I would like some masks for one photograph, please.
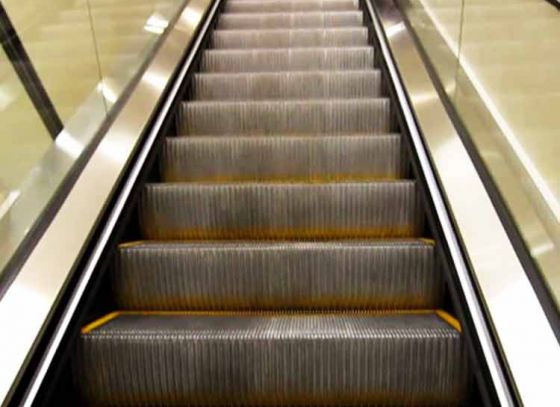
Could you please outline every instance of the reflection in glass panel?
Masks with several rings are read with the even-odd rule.
[[[138,68],[149,55],[158,39],[163,34],[176,12],[181,1],[173,0],[88,0],[92,18],[93,29],[95,31],[101,71],[103,81],[100,86],[108,106],[114,104],[138,69]]]
[[[408,21],[423,47],[425,52],[429,55],[430,61],[448,95],[452,97],[455,90],[455,79],[459,46],[463,0],[398,0],[400,7],[404,10]]]
[[[560,116],[557,111],[560,101],[560,77],[557,72],[560,61],[560,44],[557,40],[560,30],[560,15],[550,4],[539,0],[518,0],[506,3],[493,0],[482,3],[465,3],[461,50],[461,70],[458,77],[459,89],[455,104],[510,210],[535,260],[547,278],[547,283],[560,301],[560,185],[560,161],[556,158],[560,152]]]
[[[560,13],[544,0],[513,0],[506,2],[495,0],[477,0],[465,1],[460,20],[459,43],[455,45],[456,34],[447,14],[439,11],[439,6],[449,0],[411,0],[421,11],[410,12],[404,9],[423,47],[434,65],[442,83],[446,86],[451,82],[455,85],[454,95],[450,99],[501,194],[535,262],[542,272],[556,301],[560,304],[560,201],[560,161],[557,157],[560,152],[560,116],[557,111],[560,104],[560,76],[557,71],[560,64]],[[454,76],[447,71],[453,62],[442,60],[442,53],[436,44],[445,43],[451,54],[455,53],[460,58]],[[433,38],[425,35],[432,28]]]
[[[29,98],[14,69],[3,50],[0,50],[0,217],[6,212],[19,195],[19,187],[36,163],[44,154],[52,143],[51,137]]]
[[[103,99],[95,89],[101,78],[96,53],[95,44],[89,18],[89,12],[85,1],[59,0],[49,2],[49,7],[45,7],[42,0],[27,0],[28,10],[34,10],[35,16],[30,16],[28,12],[22,12],[19,5],[21,0],[8,0],[3,2],[7,12],[31,60],[63,123],[67,123],[81,105],[89,98],[94,98],[88,102],[103,106]]]
[[[185,0],[50,0],[47,8],[42,0],[4,0],[2,4],[42,85],[64,128],[61,132],[48,132],[5,56],[0,56],[0,159],[1,163],[0,184],[0,286],[4,277],[2,270],[37,222],[50,202],[67,178],[70,171],[96,137],[109,111],[151,55],[159,39],[186,2]]]

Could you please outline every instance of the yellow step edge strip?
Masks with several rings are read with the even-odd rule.
[[[123,249],[137,246],[145,244],[150,242],[150,240],[137,240],[133,241],[125,242],[118,244],[118,248],[121,249]]]
[[[459,332],[461,333],[462,332],[462,328],[460,322],[454,317],[445,311],[441,310],[436,310],[436,314],[443,320]]]
[[[396,226],[383,226],[367,228],[308,228],[272,228],[256,226],[242,229],[238,228],[234,229],[216,228],[180,228],[172,229],[164,235],[163,239],[172,240],[199,240],[214,239],[218,240],[227,239],[269,239],[273,240],[280,239],[294,240],[305,239],[315,239],[319,240],[334,239],[356,239],[379,238],[413,238],[417,233],[414,225]],[[146,234],[157,236],[158,234],[157,228],[148,228]]]
[[[124,249],[148,244],[167,243],[198,243],[205,244],[214,242],[225,243],[232,243],[240,241],[234,239],[225,241],[221,240],[202,240],[197,239],[171,240],[153,240],[145,239],[143,240],[135,240],[118,244],[118,249]],[[385,242],[396,243],[400,242],[404,243],[409,242],[420,242],[431,246],[435,246],[435,242],[433,239],[425,238],[413,238],[401,237],[390,238],[375,237],[371,238],[366,238],[362,239],[354,238],[345,239],[341,241],[337,239],[336,242],[348,242],[357,241],[361,242],[366,241],[370,241],[376,244]],[[269,242],[277,239],[267,239],[265,240],[256,238],[251,242],[262,242],[264,241]],[[293,240],[279,241],[275,241],[281,243],[292,243],[295,241]],[[303,243],[315,242],[317,240],[300,240]],[[325,242],[325,240],[321,238],[320,242]]]
[[[92,322],[86,325],[81,329],[81,333],[84,334],[88,333],[106,324],[112,320],[113,320],[123,314],[123,312],[121,311],[116,311],[108,314],[95,320]]]
[[[343,310],[335,312],[331,311],[323,311],[319,310],[314,312],[308,310],[282,311],[271,310],[255,311],[118,311],[112,312],[84,326],[81,330],[81,334],[86,334],[98,328],[123,315],[160,316],[188,315],[191,316],[222,316],[226,315],[247,316],[288,315],[338,315],[351,314],[374,315],[386,315],[390,314],[405,315],[416,315],[435,314],[459,332],[463,332],[459,321],[443,310],[437,310],[423,309],[421,310]]]

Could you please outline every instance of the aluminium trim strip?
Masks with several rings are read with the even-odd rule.
[[[138,157],[102,231],[84,270],[58,324],[22,404],[27,407],[32,404],[53,358],[92,275],[96,265],[162,125],[172,106],[173,97],[177,94],[221,0],[191,0],[182,12],[126,103],[103,139],[97,147],[64,203],[0,302],[0,324],[8,328],[5,335],[0,335],[0,348],[11,350],[0,354],[0,402],[4,405],[8,404],[15,385],[57,300],[91,236],[91,232],[114,192],[114,187],[123,174],[132,154],[140,147]],[[169,96],[163,105],[143,145],[138,145],[150,119],[186,50],[192,43],[192,48],[169,92]],[[197,37],[193,37],[205,16],[207,16]],[[59,248],[64,241],[65,251]],[[16,308],[19,314],[14,318]]]
[[[475,289],[470,277],[470,273],[462,254],[461,247],[457,239],[452,222],[443,197],[417,123],[397,68],[384,33],[385,25],[382,29],[380,18],[374,11],[370,0],[366,0],[366,4],[372,19],[375,32],[380,44],[382,54],[384,58],[402,110],[415,149],[440,223],[457,273],[466,302],[470,312],[477,335],[499,399],[502,406],[513,406],[514,404],[508,390],[507,381],[502,371],[497,352],[493,345],[490,331],[486,324],[483,312],[478,301]]]
[[[75,312],[93,274],[110,237],[125,206],[126,202],[147,159],[165,119],[171,111],[173,101],[178,92],[199,49],[202,41],[217,10],[222,0],[216,0],[209,13],[202,28],[199,33],[183,66],[180,71],[156,120],[145,142],[126,182],[113,208],[81,276],[58,325],[42,360],[29,390],[26,394],[22,406],[31,407],[52,361]],[[181,15],[180,20],[192,21],[190,3]]]
[[[392,79],[424,171],[458,275],[492,378],[500,404],[506,406],[516,405],[507,385],[508,381],[499,363],[499,351],[508,366],[511,380],[523,405],[528,406],[550,405],[557,397],[556,381],[557,369],[560,364],[560,347],[537,297],[468,153],[445,110],[400,14],[391,0],[375,0],[377,15],[370,0],[366,0]],[[462,246],[472,269],[472,275],[462,255]],[[458,242],[451,213],[463,245]],[[491,338],[494,334],[500,349],[495,349]],[[481,294],[484,310],[477,299],[477,291]],[[493,326],[487,326],[484,318],[485,312]],[[405,85],[410,94],[410,104],[404,89]]]

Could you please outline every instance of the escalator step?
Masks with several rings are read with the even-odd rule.
[[[399,135],[370,136],[366,135],[351,135],[347,136],[322,136],[310,137],[300,136],[266,137],[253,136],[245,137],[185,137],[169,138],[165,141],[161,163],[163,179],[168,182],[183,182],[196,181],[201,182],[266,181],[303,181],[324,182],[328,181],[402,178],[404,174],[401,140]]]
[[[374,68],[374,51],[372,47],[358,47],[332,48],[308,48],[237,50],[208,50],[203,53],[201,64],[201,72],[267,72],[290,71],[335,70],[361,70]]]
[[[219,102],[215,101],[205,102],[184,102],[180,114],[180,130],[183,135],[244,135],[321,134],[347,134],[351,133],[388,134],[394,127],[391,119],[389,99],[378,98],[376,99],[350,99],[291,101]]]
[[[420,234],[422,223],[415,181],[313,184],[251,183],[223,184],[147,184],[142,195],[140,213],[143,236],[150,239],[203,239],[278,238],[282,239],[317,238],[413,237]]]
[[[278,29],[301,28],[351,27],[363,27],[363,13],[360,11],[348,11],[346,12],[310,12],[288,13],[235,13],[223,14],[218,21],[217,28],[230,30],[237,29]]]
[[[367,29],[364,27],[356,27],[354,28],[316,29],[272,30],[218,30],[213,33],[212,40],[212,48],[231,49],[256,48],[322,47],[361,46],[367,46]]]
[[[297,242],[173,243],[141,242],[122,245],[119,249],[117,267],[114,275],[113,284],[117,305],[123,309],[150,310],[164,310],[317,309],[410,309],[433,308],[441,306],[444,288],[441,274],[434,269],[433,244],[418,240],[321,242]]]
[[[211,405],[232,406],[253,405],[286,406],[395,405],[419,406],[458,405],[465,391],[466,356],[460,332],[454,327],[455,321],[442,312],[419,312],[410,314],[378,314],[372,313],[330,314],[201,313],[159,314],[136,313],[112,314],[83,329],[77,353],[78,367],[74,374],[83,392],[92,405],[114,406]]]
[[[226,2],[224,9],[224,13],[251,13],[258,12],[262,13],[267,12],[297,12],[320,11],[338,11],[359,10],[358,0],[307,0],[303,1],[299,0],[272,0],[268,1],[250,0],[241,0],[243,1]]]
[[[209,406],[266,407],[411,406],[458,406],[479,396],[468,394],[471,375],[460,323],[439,308],[451,305],[435,242],[425,238],[423,192],[419,181],[407,179],[411,165],[403,138],[379,66],[381,60],[371,44],[371,19],[364,17],[362,0],[223,0],[217,13],[204,17],[196,37],[202,49],[192,50],[194,64],[181,87],[183,100],[173,112],[173,125],[157,152],[157,168],[148,163],[149,181],[143,179],[132,203],[137,219],[124,225],[127,236],[143,239],[118,245],[107,288],[85,312],[96,313],[111,304],[120,309],[85,326],[72,345],[72,369],[63,375],[78,387],[55,398],[65,404],[120,407]]]
[[[231,74],[197,74],[194,79],[191,94],[192,98],[198,100],[259,100],[321,98],[357,98],[364,97],[373,98],[381,96],[381,76],[379,71],[375,70],[365,71],[339,71],[297,72],[245,73]]]

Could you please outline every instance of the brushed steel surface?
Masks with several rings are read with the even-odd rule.
[[[29,175],[17,190],[14,203],[2,202],[0,213],[0,270],[4,271],[6,265],[14,255],[28,236],[33,227],[44,212],[52,198],[64,183],[64,181],[86,147],[93,139],[107,113],[99,95],[91,95],[73,117],[65,123],[65,127],[41,158],[37,161]]]
[[[201,72],[261,72],[327,70],[355,70],[374,69],[373,62],[374,51],[372,47],[346,47],[342,48],[327,47],[323,48],[264,49],[246,50],[236,50],[222,49],[205,51],[202,58],[201,67]]]
[[[491,0],[482,4],[460,1],[444,4],[431,0],[401,0],[405,13],[438,72],[439,79],[446,83],[453,83],[450,101],[465,127],[471,140],[494,183],[543,279],[556,306],[560,307],[560,192],[560,166],[556,156],[560,150],[560,140],[557,136],[560,119],[555,108],[559,100],[560,81],[557,74],[560,51],[556,38],[560,32],[560,17],[557,10],[543,1],[521,0],[506,3]]]
[[[443,303],[444,284],[442,272],[435,267],[433,243],[420,240],[300,242],[229,242],[188,243],[140,242],[121,245],[113,278],[114,295],[119,309],[153,310],[288,309],[435,309]]]
[[[251,73],[195,74],[190,95],[193,100],[219,100],[223,101],[232,100],[247,100],[308,99],[372,98],[381,97],[381,75],[379,70],[366,70],[362,71],[279,72]]]
[[[560,23],[560,16],[557,9],[545,3],[524,2],[517,5],[518,15],[511,6],[503,10],[492,1],[487,9],[480,9],[466,4],[462,21],[462,43],[459,68],[457,74],[457,96],[454,103],[501,194],[531,255],[539,268],[551,293],[558,312],[560,312],[560,208],[560,162],[557,158],[560,148],[558,133],[560,119],[556,107],[560,101],[560,80],[557,74],[560,52],[560,45],[555,41]],[[495,27],[480,27],[476,17],[489,15],[485,20],[497,22]],[[485,33],[484,41],[480,40],[480,31]],[[511,32],[505,37],[500,31]]]
[[[294,13],[245,13],[225,14],[220,17],[217,28],[230,30],[241,29],[259,29],[314,28],[341,27],[358,27],[362,26],[363,20],[363,14],[359,11],[350,11],[348,12],[316,12]]]
[[[264,2],[253,0],[243,0],[241,1],[227,2],[224,8],[224,13],[243,13],[256,12],[260,13],[269,12],[294,12],[317,11],[337,11],[358,10],[359,6],[358,0],[308,0],[304,1],[294,0],[272,0]]]
[[[385,98],[367,99],[361,99],[270,101],[249,101],[238,102],[234,101],[184,102],[179,113],[180,129],[181,135],[271,135],[269,136],[308,134],[325,135],[361,133],[374,134],[386,134],[394,130],[390,109],[390,100]]]
[[[351,135],[349,136],[323,136],[299,137],[295,136],[269,137],[193,137],[195,136],[170,138],[166,140],[160,165],[164,181],[171,182],[278,181],[324,182],[342,180],[395,179],[404,177],[405,167],[400,135]]]
[[[459,255],[455,256],[459,273],[474,320],[502,405],[514,405],[506,386],[503,374],[496,361],[497,355],[492,349],[491,340],[484,326],[483,317],[487,316],[501,353],[508,368],[516,391],[524,405],[533,406],[550,405],[551,400],[557,400],[556,372],[560,363],[560,347],[534,290],[524,270],[485,188],[460,138],[447,115],[401,15],[389,0],[376,0],[375,5],[393,57],[389,56],[389,47],[384,56],[395,63],[392,68],[396,77],[399,72],[406,88],[429,154],[425,159],[432,162],[449,210],[473,272],[474,283],[481,295],[484,314],[476,303],[476,295]],[[450,220],[445,232],[451,237],[452,224]],[[439,214],[445,214],[446,210],[442,205]],[[404,94],[401,101],[406,101]]]
[[[0,181],[0,266],[3,274],[0,296],[18,270],[20,263],[39,237],[73,181],[73,173],[78,172],[99,138],[108,113],[113,116],[112,105],[143,67],[143,61],[152,51],[163,31],[157,34],[144,31],[144,26],[151,11],[134,0],[127,4],[129,11],[122,19],[118,30],[101,30],[110,19],[111,14],[117,14],[124,4],[100,8],[98,0],[89,5],[85,2],[63,1],[51,4],[48,13],[44,13],[44,4],[39,0],[30,0],[23,6],[16,1],[8,1],[3,4],[14,24],[29,56],[65,127],[54,141],[46,135],[46,131],[30,101],[21,100],[17,77],[5,56],[0,66],[5,101],[2,106],[0,159],[2,163]],[[161,22],[172,21],[187,0],[152,0],[151,10],[157,2]],[[69,13],[73,18],[65,19]]]
[[[295,405],[387,404],[426,405],[455,405],[464,399],[469,375],[458,322],[443,313],[417,310],[409,314],[378,315],[371,312],[304,314],[296,311],[298,307],[357,307],[361,304],[388,308],[433,305],[442,300],[442,275],[433,274],[432,243],[415,241],[309,242],[169,242],[135,243],[121,245],[121,262],[113,281],[115,289],[125,295],[135,293],[149,301],[149,289],[155,289],[156,307],[209,307],[218,309],[209,313],[168,314],[144,312],[138,315],[115,313],[84,328],[75,371],[84,396],[93,404],[126,405],[244,404]],[[417,237],[423,230],[423,214],[415,181],[371,182],[291,183],[266,182],[146,184],[139,202],[140,228],[144,237],[162,239],[304,239],[394,237]],[[329,100],[235,102],[211,101],[185,103],[182,108],[185,135],[197,133],[207,136],[169,141],[183,144],[215,141],[213,153],[221,151],[232,155],[244,149],[248,156],[229,164],[237,172],[245,165],[270,166],[259,154],[269,145],[280,156],[284,148],[297,139],[301,148],[287,163],[299,161],[306,172],[338,154],[341,169],[362,166],[360,161],[343,164],[341,143],[371,138],[369,146],[378,155],[376,137],[388,139],[383,130],[393,125],[387,99],[347,99]],[[288,68],[320,68],[325,53],[337,58],[338,49],[287,52]],[[289,312],[223,313],[220,307],[289,307]],[[255,51],[254,68],[261,69],[276,51]],[[305,158],[304,153],[311,153],[318,140],[323,141],[323,151]],[[225,51],[221,54],[247,57],[248,53]],[[279,147],[268,137],[254,137],[257,133],[274,135]],[[315,137],[293,137],[288,134],[307,133]],[[323,133],[341,135],[337,141]],[[345,55],[352,63],[360,57]],[[177,297],[167,296],[174,289]],[[239,137],[244,132],[252,137]]]
[[[224,314],[143,315],[127,314],[118,316],[107,323],[82,335],[79,353],[80,365],[74,374],[82,390],[93,404],[112,406],[135,406],[168,405],[262,405],[293,406],[316,405],[324,406],[361,405],[457,406],[464,397],[467,388],[464,372],[467,366],[463,343],[459,332],[433,313],[378,315],[365,313],[360,314],[294,315]]]
[[[275,184],[267,183],[206,184],[146,184],[140,204],[140,223],[144,237],[151,239],[232,239],[286,238],[295,239],[324,238],[413,237],[418,235],[422,229],[423,220],[415,181],[394,181],[388,182],[338,183],[315,184],[303,183]]]
[[[11,391],[35,346],[37,340],[72,271],[79,256],[87,243],[91,232],[112,193],[117,181],[122,175],[131,155],[138,147],[141,136],[149,121],[150,116],[189,44],[194,40],[194,34],[210,4],[210,0],[192,0],[187,5],[143,74],[136,88],[88,162],[60,209],[0,302],[0,323],[5,332],[0,338],[0,347],[10,352],[0,352],[0,399],[4,404],[11,395]],[[85,289],[91,270],[86,270],[75,295],[70,301],[68,312],[64,314],[60,325],[53,338],[53,343],[37,373],[38,380],[34,382],[25,404],[31,404],[34,394],[64,330],[63,326],[67,324],[81,292]],[[65,250],[60,250],[63,241]],[[106,236],[97,243],[102,244]]]
[[[348,27],[350,28],[308,29],[301,29],[281,30],[277,29],[265,30],[217,30],[213,33],[212,40],[212,44],[213,48],[225,49],[236,49],[275,48],[318,47],[367,46],[367,28],[363,27]]]

